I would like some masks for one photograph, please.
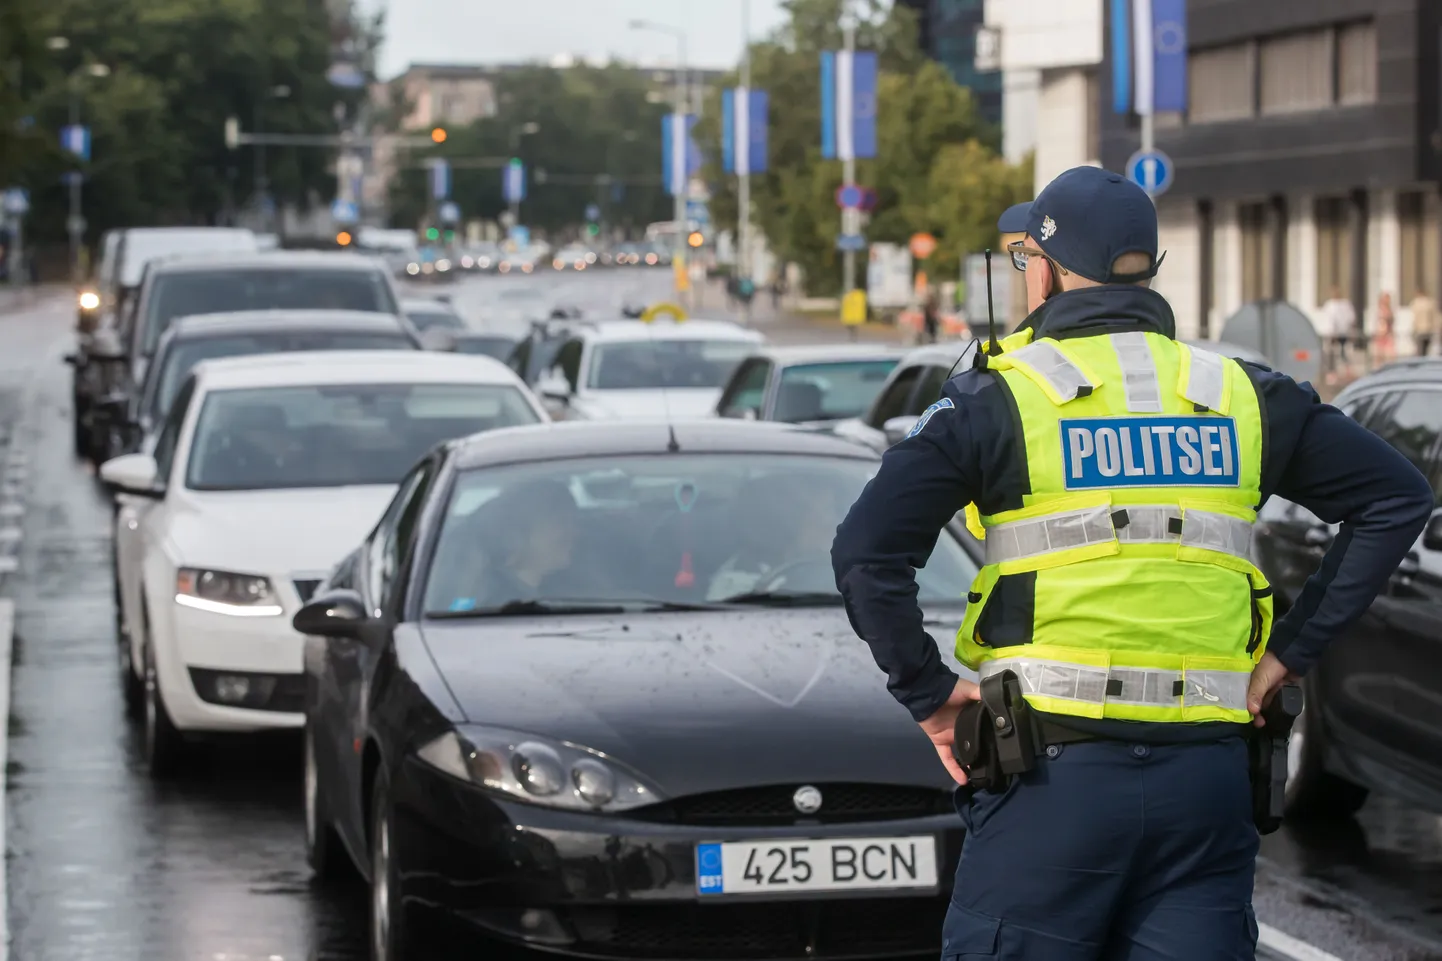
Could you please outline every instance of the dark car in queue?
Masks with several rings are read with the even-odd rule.
[[[463,317],[447,302],[431,298],[414,298],[402,300],[401,311],[414,327],[423,334],[434,329],[462,332],[468,327]]]
[[[903,349],[883,346],[848,344],[812,346],[762,346],[738,365],[724,388],[715,412],[722,417],[811,424],[843,420],[863,415],[905,353]]]
[[[122,371],[106,395],[131,395],[137,392],[162,334],[177,317],[216,313],[278,309],[363,311],[399,316],[399,304],[384,266],[372,257],[338,252],[278,251],[245,255],[221,254],[150,262],[130,307],[122,313],[117,333]],[[91,457],[100,463],[117,453],[108,446],[113,433],[104,419],[96,418],[91,434]]]
[[[1356,812],[1372,790],[1442,814],[1442,588],[1442,511],[1438,511],[1364,616],[1333,643],[1303,681],[1307,701],[1289,742],[1288,812],[1297,817],[1340,818]],[[1333,404],[1400,450],[1442,493],[1442,360],[1421,358],[1393,364],[1354,382],[1337,396]],[[1297,504],[1274,497],[1259,511],[1256,542],[1259,564],[1275,590],[1277,616],[1300,601],[1305,580],[1316,571],[1339,530]]]
[[[497,331],[493,332],[470,331],[451,335],[448,349],[460,353],[489,356],[504,361],[511,356],[520,341],[520,336]]]
[[[64,358],[75,370],[71,404],[75,454],[96,459],[96,437],[103,438],[108,425],[94,423],[97,402],[130,382],[129,359],[125,344],[125,318],[132,312],[145,280],[148,266],[154,261],[221,254],[242,255],[258,251],[257,237],[248,229],[220,227],[140,227],[108,232],[104,238],[96,289],[84,293],[94,293],[95,310],[82,312],[78,320],[78,349]]]
[[[373,959],[406,958],[430,926],[416,919],[419,908],[439,908],[489,936],[571,956],[599,958],[889,958],[935,954],[962,832],[948,776],[847,622],[828,559],[834,528],[880,463],[874,451],[820,431],[716,419],[681,422],[589,422],[497,431],[445,444],[416,466],[368,539],[336,568],[293,622],[306,641],[305,799],[309,862],[323,876],[348,857],[371,884]],[[930,630],[940,638],[956,630],[976,564],[968,536],[957,526],[944,533],[917,579]]]
[[[347,311],[270,310],[211,314],[177,318],[160,338],[143,380],[133,394],[110,399],[111,415],[119,433],[111,442],[117,452],[138,449],[164,418],[187,375],[200,361],[245,355],[305,351],[398,350],[421,348],[417,332],[400,317],[373,312]]]

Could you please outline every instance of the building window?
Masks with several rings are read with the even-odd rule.
[[[1337,31],[1337,66],[1338,102],[1343,105],[1375,103],[1377,96],[1377,45],[1375,25],[1371,21],[1339,27]]]
[[[1315,217],[1317,241],[1317,280],[1316,303],[1323,304],[1338,292],[1344,298],[1349,297],[1352,286],[1351,230],[1349,221],[1348,202],[1345,198],[1318,198],[1315,203]]]
[[[1223,121],[1247,118],[1254,115],[1256,46],[1253,42],[1195,51],[1189,57],[1189,83],[1190,99],[1188,119],[1195,123]]]
[[[1259,42],[1260,82],[1260,109],[1262,114],[1277,114],[1328,108],[1333,102],[1333,32],[1330,28],[1268,38]]]
[[[1401,267],[1399,301],[1404,306],[1421,290],[1436,298],[1439,286],[1439,263],[1438,232],[1435,212],[1430,215],[1427,206],[1427,195],[1419,191],[1400,194],[1398,198],[1398,213],[1401,254]]]
[[[1266,203],[1239,204],[1238,215],[1241,238],[1241,255],[1242,301],[1247,303],[1270,298],[1274,290],[1272,271],[1273,265],[1273,253],[1270,243],[1268,208]]]

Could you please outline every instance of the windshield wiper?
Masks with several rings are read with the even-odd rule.
[[[722,605],[671,601],[647,598],[631,599],[570,599],[511,601],[497,607],[427,612],[426,617],[438,619],[451,619],[551,615],[591,615],[658,612],[718,611],[726,609]]]
[[[717,599],[719,604],[728,605],[744,605],[782,607],[803,607],[838,606],[843,602],[840,594],[835,592],[815,591],[753,591]]]

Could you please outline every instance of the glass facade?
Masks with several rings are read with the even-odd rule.
[[[970,88],[982,115],[991,123],[1000,125],[1002,120],[1002,76],[1000,71],[978,72],[975,68],[976,31],[984,24],[984,0],[897,0],[900,4],[913,10],[917,15],[920,31],[920,45],[927,55],[944,66],[960,85]]]

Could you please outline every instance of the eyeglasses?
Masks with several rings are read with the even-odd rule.
[[[1056,261],[1040,250],[1025,246],[1023,242],[1018,241],[1007,245],[1006,249],[1010,254],[1013,266],[1017,270],[1025,273],[1030,257],[1035,256],[1040,257],[1048,261],[1054,270],[1062,274],[1069,273],[1066,269],[1061,267]]]

